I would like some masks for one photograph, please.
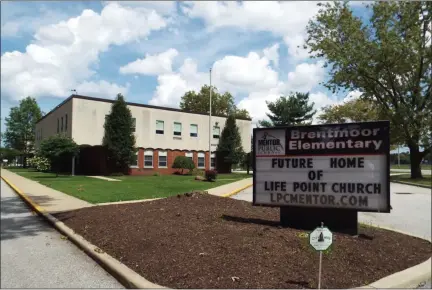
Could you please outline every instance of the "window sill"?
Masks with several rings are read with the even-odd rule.
[[[139,167],[137,166],[129,166],[129,168],[132,168],[137,169]]]
[[[151,166],[145,166],[142,168],[147,169],[153,169],[154,167],[153,166],[149,167]]]
[[[168,167],[167,166],[163,167],[164,166],[159,166],[158,169],[167,169]]]

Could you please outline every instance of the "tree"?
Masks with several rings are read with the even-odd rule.
[[[252,153],[250,152],[243,155],[242,163],[242,167],[245,168],[246,168],[247,174],[249,174],[250,170],[252,167]]]
[[[420,163],[424,156],[431,150],[432,106],[432,50],[430,44],[430,26],[432,11],[432,2],[409,2],[375,2],[367,7],[372,11],[370,18],[363,22],[359,17],[355,17],[349,7],[348,3],[336,2],[317,5],[323,5],[315,19],[311,20],[307,27],[308,36],[305,47],[309,48],[313,58],[324,58],[325,67],[329,67],[329,79],[325,85],[334,92],[342,90],[348,91],[359,90],[362,94],[362,98],[375,101],[385,112],[392,124],[403,136],[404,142],[410,150],[411,168],[411,178],[422,178]]]
[[[116,168],[122,172],[127,172],[134,156],[136,152],[135,143],[134,128],[135,124],[133,122],[132,115],[130,109],[128,108],[124,98],[121,94],[118,94],[116,100],[112,105],[110,114],[106,118],[104,126],[105,130],[103,140],[103,145],[107,147],[108,151],[109,159]]]
[[[19,105],[10,109],[9,117],[5,118],[7,128],[3,136],[6,147],[15,149],[22,152],[24,156],[24,165],[26,168],[26,158],[34,151],[35,133],[35,124],[42,116],[41,110],[35,99],[30,97],[28,97],[20,101]]]
[[[271,113],[266,113],[270,121],[264,120],[258,122],[261,127],[269,127],[282,126],[299,125],[304,124],[311,123],[312,119],[316,112],[313,108],[315,104],[313,102],[309,104],[309,93],[303,93],[297,92],[289,95],[288,97],[282,96],[274,102],[266,102],[269,109]]]
[[[63,164],[68,163],[68,161],[72,160],[72,157],[77,156],[79,152],[79,148],[72,138],[60,134],[58,135],[54,135],[41,141],[39,149],[37,153],[42,157],[46,158],[50,161],[51,165],[51,169],[55,172],[57,177],[62,167]]]
[[[1,162],[5,159],[9,160],[8,161],[8,163],[12,162],[15,158],[23,154],[19,151],[15,149],[9,148],[0,147],[0,156]]]
[[[212,86],[212,115],[224,116],[225,117],[233,113],[235,114],[236,118],[240,118],[249,119],[250,117],[248,112],[244,109],[240,110],[235,106],[233,97],[228,91],[223,94],[219,93],[216,87]],[[185,111],[190,112],[207,114],[209,113],[210,91],[210,86],[204,85],[199,92],[189,91],[182,96],[180,104],[180,108]]]
[[[336,123],[361,122],[384,120],[387,119],[385,110],[382,110],[380,106],[374,101],[366,99],[357,98],[348,101],[342,104],[327,106],[323,107],[321,113],[318,118],[320,122],[325,124]],[[392,146],[391,150],[396,149],[396,146],[403,144],[403,137],[391,123],[391,142]]]
[[[172,168],[177,169],[181,169],[180,175],[181,174],[183,174],[183,170],[185,169],[189,170],[189,171],[194,169],[195,167],[195,165],[191,158],[189,158],[185,156],[177,156],[174,161],[172,167]]]
[[[224,156],[224,162],[229,164],[231,166],[234,164],[238,164],[241,160],[244,153],[243,148],[241,144],[241,138],[238,126],[236,124],[236,120],[234,115],[231,115],[227,118],[224,129],[222,131],[218,145],[216,151],[220,153]]]

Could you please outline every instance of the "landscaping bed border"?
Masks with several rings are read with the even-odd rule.
[[[121,283],[125,287],[131,289],[143,289],[147,288],[156,289],[168,289],[168,288],[152,283],[119,261],[86,240],[82,236],[77,234],[70,228],[35,203],[26,195],[6,178],[2,176],[1,177],[29,207],[53,225],[59,232],[63,234],[76,245],[81,249]],[[355,289],[366,288],[372,289],[379,288],[414,288],[431,277],[431,257],[427,261],[388,276],[383,278],[368,285],[358,287]],[[392,229],[388,229],[384,227],[376,227],[412,236],[413,235]],[[236,193],[225,194],[224,197],[229,197]],[[423,240],[432,241],[422,238]]]

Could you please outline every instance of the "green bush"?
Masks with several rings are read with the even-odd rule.
[[[185,170],[185,169],[190,171],[194,169],[195,167],[195,165],[193,161],[189,158],[185,156],[177,156],[174,161],[172,167],[172,168],[177,169],[181,169],[180,174],[183,174],[183,170]]]
[[[189,173],[194,176],[200,176],[204,177],[205,174],[204,170],[196,168],[192,170]]]
[[[206,170],[205,173],[205,179],[208,181],[215,181],[217,176],[217,172],[214,170]]]
[[[28,165],[33,168],[34,168],[39,171],[44,172],[49,171],[50,169],[50,160],[44,157],[36,156],[35,157],[29,158],[27,161]]]

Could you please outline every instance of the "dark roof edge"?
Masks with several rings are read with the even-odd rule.
[[[112,103],[116,100],[114,100],[106,99],[80,95],[77,95],[73,94],[66,99],[46,114],[36,122],[36,124],[43,120],[46,117],[56,110],[58,109],[65,104],[70,100],[73,98],[79,99],[83,99],[93,101]],[[177,112],[185,113],[188,114],[203,115],[207,116],[209,114],[203,113],[188,112],[180,109],[167,107],[156,106],[137,103],[130,102],[126,102],[127,105],[131,106],[142,107],[161,110]],[[235,118],[238,120],[252,121],[252,119],[250,118]],[[226,116],[214,115],[211,116],[226,118]]]

